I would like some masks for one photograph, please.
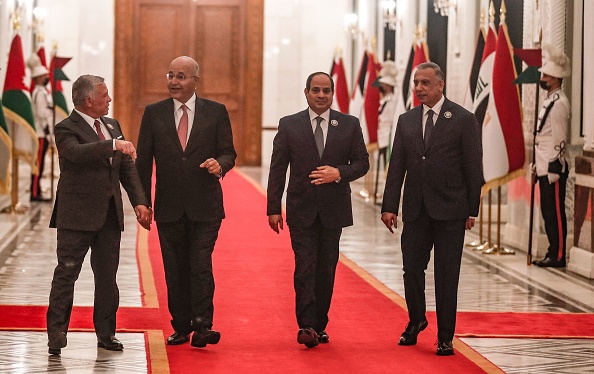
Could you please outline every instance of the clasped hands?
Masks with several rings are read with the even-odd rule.
[[[134,208],[134,209],[138,223],[144,228],[150,232],[152,220],[152,210],[151,208],[144,205],[139,205]]]

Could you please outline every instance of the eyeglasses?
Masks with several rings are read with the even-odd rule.
[[[171,81],[172,80],[175,78],[179,81],[181,82],[188,78],[195,78],[198,76],[194,76],[186,77],[185,75],[181,74],[176,75],[172,73],[167,73],[166,76],[167,80]]]

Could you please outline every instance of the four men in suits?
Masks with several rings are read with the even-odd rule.
[[[309,109],[281,118],[279,122],[278,132],[274,139],[267,191],[267,212],[269,225],[277,234],[283,227],[281,200],[285,187],[287,169],[290,167],[286,204],[286,219],[295,256],[294,286],[296,295],[296,314],[299,327],[297,342],[310,347],[330,341],[326,329],[339,253],[339,242],[343,227],[353,225],[350,182],[365,175],[369,168],[369,159],[358,118],[329,109],[333,101],[334,83],[329,74],[318,72],[308,76],[304,93]]]
[[[381,218],[391,233],[396,226],[403,183],[402,220],[404,225],[401,237],[403,261],[405,296],[408,309],[409,321],[399,341],[400,345],[416,345],[418,333],[427,327],[425,295],[425,274],[432,250],[434,248],[435,291],[438,328],[437,355],[454,355],[452,343],[455,328],[458,284],[465,229],[471,229],[479,212],[480,192],[483,183],[482,166],[482,150],[478,124],[473,114],[443,96],[445,77],[439,66],[430,62],[419,65],[414,77],[415,93],[422,104],[401,115],[398,120],[385,187]]]
[[[116,317],[119,301],[119,294],[116,279],[119,260],[121,231],[125,228],[120,182],[126,191],[140,223],[148,228],[150,220],[149,204],[141,185],[133,159],[137,155],[131,142],[123,140],[120,124],[114,119],[106,117],[111,99],[103,78],[91,75],[83,75],[74,82],[72,89],[73,102],[75,107],[70,116],[55,126],[54,134],[59,155],[60,173],[50,227],[57,228],[57,265],[54,272],[47,314],[48,345],[50,354],[57,355],[67,343],[67,334],[73,302],[74,285],[79,275],[86,254],[91,247],[91,263],[95,280],[95,294],[93,320],[99,347],[109,350],[123,350],[123,345],[115,337]]]
[[[173,60],[166,75],[170,98],[147,106],[143,115],[138,140],[138,158],[136,162],[147,200],[151,201],[151,183],[154,162],[156,166],[156,179],[154,207],[154,216],[159,234],[168,292],[168,306],[174,331],[166,342],[171,345],[182,344],[189,341],[192,332],[191,346],[200,347],[219,343],[220,333],[212,330],[214,309],[213,300],[215,283],[212,268],[212,255],[222,219],[225,217],[220,179],[234,166],[236,155],[233,143],[232,130],[228,112],[223,104],[197,97],[195,90],[199,80],[199,66],[191,57],[182,56]]]

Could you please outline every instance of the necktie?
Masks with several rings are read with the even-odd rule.
[[[178,132],[178,136],[182,147],[182,150],[185,150],[186,146],[188,129],[188,119],[187,108],[184,103],[181,107],[183,112],[183,113],[180,119],[177,132]]]
[[[434,113],[434,111],[430,109],[427,113],[428,118],[425,124],[424,141],[425,147],[427,147],[431,133],[434,127],[433,117]]]
[[[319,116],[314,119],[318,122],[317,123],[314,133],[315,140],[318,151],[320,157],[321,159],[324,149],[324,143],[323,132],[320,124],[323,119],[323,118]]]
[[[106,139],[101,129],[100,122],[97,120],[94,121],[94,126],[96,130],[98,136],[100,140],[106,140]]]

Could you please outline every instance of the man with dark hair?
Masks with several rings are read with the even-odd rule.
[[[342,228],[353,224],[349,182],[359,178],[366,174],[369,168],[369,160],[359,120],[355,117],[330,109],[333,100],[334,86],[332,78],[326,73],[319,72],[309,75],[304,92],[309,108],[295,114],[281,118],[273,145],[267,192],[267,212],[269,225],[276,233],[283,229],[281,200],[285,187],[287,170],[290,166],[286,203],[286,218],[295,257],[294,285],[296,296],[296,312],[299,328],[297,342],[310,348],[329,341],[326,329],[339,253],[339,244]]]
[[[456,318],[458,284],[465,231],[473,227],[478,214],[481,188],[483,183],[482,166],[482,150],[478,124],[474,114],[447,99],[443,94],[445,79],[443,72],[437,64],[429,62],[419,65],[414,76],[415,93],[422,104],[399,116],[384,193],[381,219],[391,233],[397,226],[397,217],[403,183],[402,220],[404,224],[401,239],[403,261],[405,297],[408,309],[409,321],[399,341],[399,345],[416,345],[418,334],[427,327],[425,295],[425,271],[434,247],[435,292],[438,332],[437,355],[454,355],[452,341],[454,334]]]

